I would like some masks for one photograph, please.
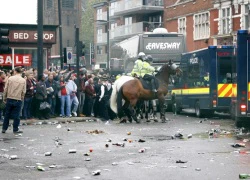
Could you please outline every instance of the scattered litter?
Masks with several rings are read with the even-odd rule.
[[[75,176],[77,177],[73,177],[73,179],[81,179],[81,177]]]
[[[147,141],[144,141],[146,140],[140,139],[137,141],[143,143]]]
[[[117,166],[119,164],[117,162],[113,162],[112,164],[113,166]]]
[[[187,168],[187,166],[181,166],[181,168]]]
[[[101,170],[95,170],[97,171],[93,171],[92,174],[93,176],[100,175],[101,174]]]
[[[239,179],[249,179],[250,178],[250,174],[239,174]]]
[[[202,123],[204,121],[200,120],[199,123]]]
[[[109,169],[102,169],[105,171],[112,171]]]
[[[105,147],[108,148],[109,146],[109,144],[105,144]]]
[[[59,126],[58,124],[56,128],[60,129],[62,127],[59,123]]]
[[[91,161],[91,158],[86,158],[85,161]]]
[[[44,170],[46,169],[41,166],[37,166],[37,170],[40,171],[46,171]]]
[[[36,163],[37,166],[43,166],[45,164],[40,163]]]
[[[76,153],[76,149],[69,149],[69,153]]]
[[[1,149],[1,151],[8,152],[10,150],[5,149]]]
[[[128,142],[131,143],[134,141],[130,139],[129,138]]]
[[[90,156],[90,154],[89,153],[85,153],[84,156]]]
[[[24,166],[27,168],[35,169],[37,167],[33,166]]]
[[[99,134],[104,133],[104,131],[100,130],[99,130],[95,129],[97,130],[85,131],[89,134]]]
[[[112,142],[112,139],[108,139],[107,142]]]
[[[246,147],[244,143],[236,143],[232,145],[231,146],[235,148],[242,147]]]
[[[143,148],[137,151],[140,153],[143,153],[147,150],[145,148]]]
[[[93,149],[91,148],[90,147],[89,152],[93,152]]]
[[[10,160],[14,160],[18,158],[17,155],[13,155],[9,156],[9,158]]]
[[[123,141],[127,141],[127,138],[123,138]]]
[[[132,162],[126,162],[130,165],[134,165],[134,163]]]
[[[201,171],[201,169],[199,168],[194,169],[197,171]]]
[[[55,168],[57,166],[55,165],[50,165],[49,168]]]
[[[127,135],[131,135],[131,132],[127,132]]]
[[[71,129],[69,128],[67,128],[67,131],[71,131]]]
[[[244,144],[245,143],[249,141],[249,139],[243,139]]]
[[[51,152],[47,152],[46,151],[45,156],[52,156],[52,153]]]
[[[187,161],[177,160],[176,163],[187,163]]]
[[[78,143],[85,143],[85,141],[78,141]]]
[[[70,121],[70,123],[75,123],[75,121]]]
[[[192,134],[188,134],[187,138],[192,138]]]
[[[113,143],[112,145],[120,146],[121,147],[125,147],[125,143]]]
[[[183,139],[183,134],[179,133],[177,133],[177,135],[176,133],[174,137],[178,138]]]

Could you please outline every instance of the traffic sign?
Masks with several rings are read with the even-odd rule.
[[[66,54],[67,58],[66,56],[67,60],[67,64],[75,64],[75,62],[73,58],[73,52],[72,54],[73,50],[72,47],[66,47]]]

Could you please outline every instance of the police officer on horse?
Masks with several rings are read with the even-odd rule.
[[[133,69],[131,73],[131,76],[135,77],[139,77],[141,76],[141,72],[143,64],[144,59],[145,61],[146,56],[144,52],[141,52],[138,54],[138,58],[135,62],[134,68]]]
[[[155,69],[152,65],[151,67],[151,64],[153,60],[153,59],[151,55],[148,55],[144,61],[143,64],[141,72],[141,75],[143,78],[144,79],[150,82],[151,82],[152,90],[152,91],[156,93],[157,91],[156,84],[155,80],[156,81],[154,76],[153,75],[154,71],[155,73]]]

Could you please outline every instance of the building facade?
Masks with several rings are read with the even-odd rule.
[[[94,22],[95,22],[94,26],[95,30],[94,37],[94,62],[97,68],[107,68],[108,64],[107,63],[110,52],[110,47],[114,44],[122,41],[135,35],[140,34],[144,32],[149,32],[153,31],[156,27],[164,27],[163,22],[163,15],[164,11],[163,0],[111,0],[103,3],[98,3],[93,6],[95,9]]]
[[[77,27],[81,28],[82,7],[82,0],[61,0],[61,7],[62,37],[62,46],[65,47],[75,47],[75,27]],[[58,1],[52,0],[44,0],[44,18],[43,20],[45,25],[59,25],[58,6]],[[52,47],[51,51],[51,55],[58,55],[60,54],[59,33],[59,29],[58,27],[57,34],[57,39],[56,44]]]
[[[209,45],[235,45],[236,41],[236,33],[238,29],[249,29],[249,15],[250,1],[246,0],[190,0],[177,0],[171,1],[165,0],[164,21],[165,26],[169,31],[173,31],[185,34],[186,36],[187,51],[191,51],[199,49],[205,48]]]

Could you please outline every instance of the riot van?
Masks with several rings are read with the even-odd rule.
[[[184,109],[190,109],[194,112],[197,117],[202,117],[213,114],[215,111],[220,112],[229,112],[229,108],[231,100],[233,93],[232,89],[235,78],[235,64],[236,60],[235,55],[235,48],[231,46],[223,46],[219,47],[215,46],[210,46],[207,48],[182,54],[181,56],[180,67],[183,71],[183,76],[180,78],[175,80],[173,89],[171,93],[172,95],[171,102],[173,111],[178,114]]]

